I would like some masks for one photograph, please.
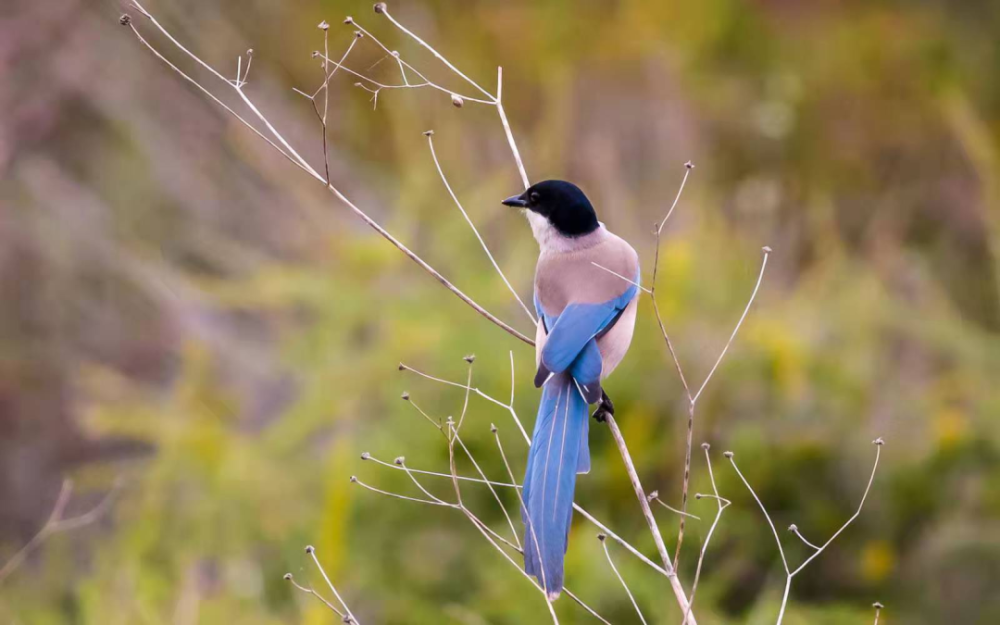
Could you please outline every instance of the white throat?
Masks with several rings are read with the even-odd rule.
[[[527,209],[525,212],[535,238],[539,245],[542,252],[569,252],[590,247],[601,241],[608,234],[603,223],[599,223],[598,229],[593,232],[577,237],[568,237],[562,234],[551,224],[547,218]]]

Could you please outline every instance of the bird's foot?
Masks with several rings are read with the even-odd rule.
[[[602,397],[596,411],[594,412],[593,417],[596,421],[602,423],[606,422],[608,416],[614,416],[614,405],[610,398],[606,393],[602,391]]]

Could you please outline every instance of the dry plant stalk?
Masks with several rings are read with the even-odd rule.
[[[120,482],[116,482],[112,488],[97,505],[87,512],[74,517],[64,518],[63,516],[72,496],[73,486],[72,480],[64,479],[59,494],[46,522],[30,541],[20,548],[0,569],[0,585],[4,582],[10,575],[24,563],[28,556],[51,536],[58,533],[77,529],[95,522],[99,518],[108,510],[120,486]]]
[[[502,103],[502,68],[498,67],[496,96],[480,86],[426,42],[395,19],[382,1],[374,6],[375,12],[385,17],[391,25],[431,53],[453,73],[478,93],[472,97],[435,83],[349,16],[343,22],[356,29],[350,44],[337,61],[329,56],[329,24],[322,22],[323,50],[312,55],[322,60],[323,82],[313,93],[295,90],[310,101],[322,130],[323,176],[301,156],[257,107],[244,90],[252,59],[252,49],[247,52],[246,70],[239,56],[235,80],[229,80],[181,44],[136,0],[132,4],[171,44],[235,92],[265,130],[260,130],[214,95],[211,91],[166,58],[136,28],[128,14],[119,19],[159,59],[295,165],[328,189],[341,203],[483,317],[530,346],[532,340],[482,307],[355,205],[332,183],[329,170],[328,125],[330,81],[339,70],[361,80],[354,85],[371,94],[374,107],[381,90],[428,88],[444,93],[457,108],[468,102],[496,108],[523,186],[529,187],[529,180]],[[528,445],[530,440],[514,409],[514,370],[511,352],[511,397],[507,404],[472,386],[472,357],[465,358],[470,365],[465,385],[427,374],[400,363],[399,368],[438,383],[466,390],[460,419],[434,420],[404,393],[403,397],[445,437],[449,453],[449,473],[408,468],[402,456],[390,464],[364,452],[361,458],[391,469],[404,471],[423,496],[416,497],[380,490],[352,476],[350,481],[379,494],[411,502],[448,507],[460,511],[494,548],[541,593],[553,622],[559,622],[551,603],[537,581],[527,575],[509,552],[524,554],[517,530],[494,487],[514,488],[520,502],[521,494],[501,444],[496,426],[491,427],[510,479],[508,483],[489,480],[459,435],[472,393],[508,411]],[[645,622],[637,603],[612,561],[606,540],[608,536],[669,581],[686,624],[697,625],[692,608],[705,554],[723,511],[731,503],[718,495],[707,444],[703,446],[714,494],[695,496],[716,499],[719,508],[702,547],[690,596],[686,593],[676,573],[687,518],[699,519],[687,511],[695,410],[698,401],[731,346],[759,291],[771,249],[766,246],[755,287],[727,342],[700,386],[692,393],[655,299],[661,234],[680,199],[693,165],[689,161],[675,200],[653,232],[656,244],[650,289],[636,285],[650,297],[657,322],[689,402],[685,460],[680,509],[675,509],[660,500],[657,491],[646,496],[625,442],[613,418],[607,420],[663,565],[657,564],[574,502],[574,509],[599,529],[609,564],[625,588],[641,620]],[[360,39],[371,39],[399,68],[401,84],[382,83],[344,65]],[[485,484],[501,507],[511,533],[511,540],[494,531],[462,502],[461,482]],[[448,181],[434,150],[433,131],[426,131],[429,151],[443,184],[501,279],[534,325],[535,316],[518,295],[483,240]],[[672,561],[649,504],[654,500],[680,517],[675,555]],[[313,548],[306,548],[341,607],[337,607],[312,589],[298,585],[289,573],[285,576],[297,589],[315,596],[348,623],[358,623],[321,566]],[[454,503],[431,494],[417,476],[447,477],[454,487]],[[792,577],[829,545],[861,511],[857,512],[836,534],[793,573],[789,569],[779,622],[783,616]],[[477,471],[479,478],[459,475],[456,463],[456,443]],[[608,622],[566,588],[567,595],[601,622]],[[322,94],[322,111],[317,98]]]

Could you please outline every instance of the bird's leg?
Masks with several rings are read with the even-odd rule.
[[[602,388],[602,396],[597,408],[592,417],[597,421],[602,423],[606,421],[607,416],[614,416],[614,404]]]

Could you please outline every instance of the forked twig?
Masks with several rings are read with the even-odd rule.
[[[702,449],[704,450],[707,467],[714,495],[709,496],[696,494],[696,499],[707,497],[715,499],[718,505],[717,513],[703,543],[699,556],[688,604],[688,609],[681,624],[686,625],[689,621],[689,612],[693,606],[705,556],[711,539],[725,509],[731,504],[729,500],[722,498],[719,494],[715,480],[709,452],[711,446],[707,443],[702,443]]]
[[[480,314],[513,336],[530,345],[534,345],[534,341],[507,324],[478,304],[402,243],[352,202],[336,187],[325,179],[297,152],[248,97],[240,84],[233,83],[184,46],[145,9],[138,0],[133,0],[133,6],[144,16],[175,46],[202,67],[234,90],[244,103],[256,116],[276,140],[270,139],[193,78],[168,60],[140,34],[127,15],[119,20],[124,25],[128,26],[142,44],[169,67],[193,85],[273,147],[287,159],[321,183],[340,201],[368,225],[462,300]]]
[[[121,482],[116,482],[110,491],[89,511],[80,515],[69,518],[62,518],[71,499],[73,488],[73,481],[66,478],[62,483],[60,490],[49,516],[42,528],[0,568],[0,585],[16,570],[21,566],[30,554],[54,534],[79,528],[91,524],[106,512],[118,491]]]
[[[764,515],[771,529],[778,547],[783,566],[786,573],[786,581],[776,625],[781,625],[785,612],[793,578],[826,549],[860,514],[870,491],[876,474],[880,458],[881,449],[885,441],[880,437],[872,442],[876,449],[876,454],[869,480],[857,509],[854,513],[823,545],[819,547],[794,570],[790,569],[781,541],[774,524],[760,499],[735,463],[733,452],[729,451],[724,453],[742,481],[753,497]]]

